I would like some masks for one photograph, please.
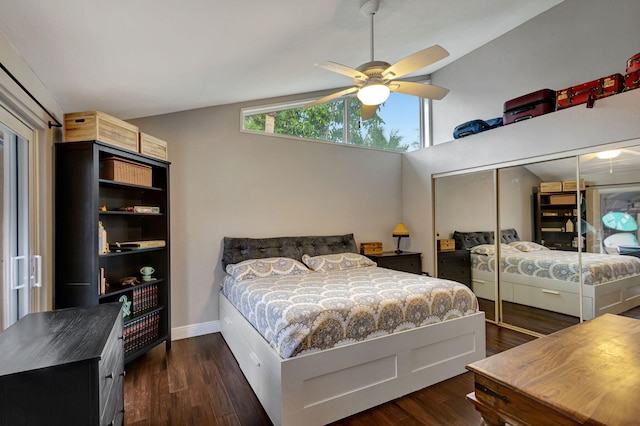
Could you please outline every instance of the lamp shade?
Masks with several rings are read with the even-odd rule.
[[[409,236],[409,232],[404,223],[398,223],[393,231],[393,237]]]
[[[390,94],[390,90],[387,86],[383,84],[378,82],[374,82],[367,85],[358,90],[357,96],[360,101],[365,105],[378,105],[386,101]]]

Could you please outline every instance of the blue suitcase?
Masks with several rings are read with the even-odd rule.
[[[491,128],[489,124],[483,120],[475,120],[469,121],[455,127],[453,134],[454,139],[458,139],[470,135],[482,132]]]
[[[486,122],[490,127],[492,129],[502,126],[503,126],[503,117],[497,117],[499,118],[495,118],[486,120]]]

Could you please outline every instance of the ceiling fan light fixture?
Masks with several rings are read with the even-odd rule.
[[[621,152],[620,150],[607,150],[609,151],[604,151],[596,153],[597,158],[602,159],[610,159],[615,158],[619,156]]]
[[[388,99],[390,92],[390,88],[382,83],[376,82],[366,85],[358,90],[357,97],[364,105],[378,105],[384,102]]]

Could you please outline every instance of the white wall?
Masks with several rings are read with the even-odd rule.
[[[452,129],[457,124],[475,118],[489,118],[501,115],[504,101],[542,88],[560,89],[616,72],[624,73],[626,60],[639,51],[640,28],[635,20],[640,14],[640,3],[635,0],[617,0],[613,2],[602,2],[598,0],[565,0],[564,2],[472,53],[449,65],[433,75],[433,83],[452,90],[443,101],[433,102],[435,146],[408,154],[403,157],[403,212],[406,220],[420,226],[411,234],[414,250],[423,252],[423,269],[433,271],[435,230],[433,226],[432,175],[476,168],[490,168],[500,164],[513,164],[529,159],[542,159],[556,153],[566,153],[613,142],[624,144],[640,136],[640,89],[597,101],[594,108],[575,107],[450,142]]]
[[[218,319],[218,289],[223,277],[221,262],[222,240],[224,236],[245,237],[267,237],[301,235],[325,235],[354,233],[357,243],[365,241],[382,241],[386,251],[394,249],[393,228],[402,218],[401,154],[239,132],[241,105],[235,104],[132,120],[143,131],[168,141],[171,165],[172,324],[176,327],[210,323]]]
[[[565,0],[565,1],[431,75],[433,84],[448,88],[451,92],[442,100],[433,102],[433,132],[435,144],[451,141],[454,126],[472,119],[485,119],[502,116],[505,101],[545,88],[558,90],[615,73],[624,73],[627,59],[640,51],[640,27],[637,20],[640,15],[640,2],[636,0]]]

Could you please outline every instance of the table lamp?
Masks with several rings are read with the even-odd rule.
[[[409,232],[404,223],[398,223],[393,231],[393,237],[398,237],[396,253],[402,253],[402,250],[400,250],[400,242],[402,237],[407,237],[409,236]]]

